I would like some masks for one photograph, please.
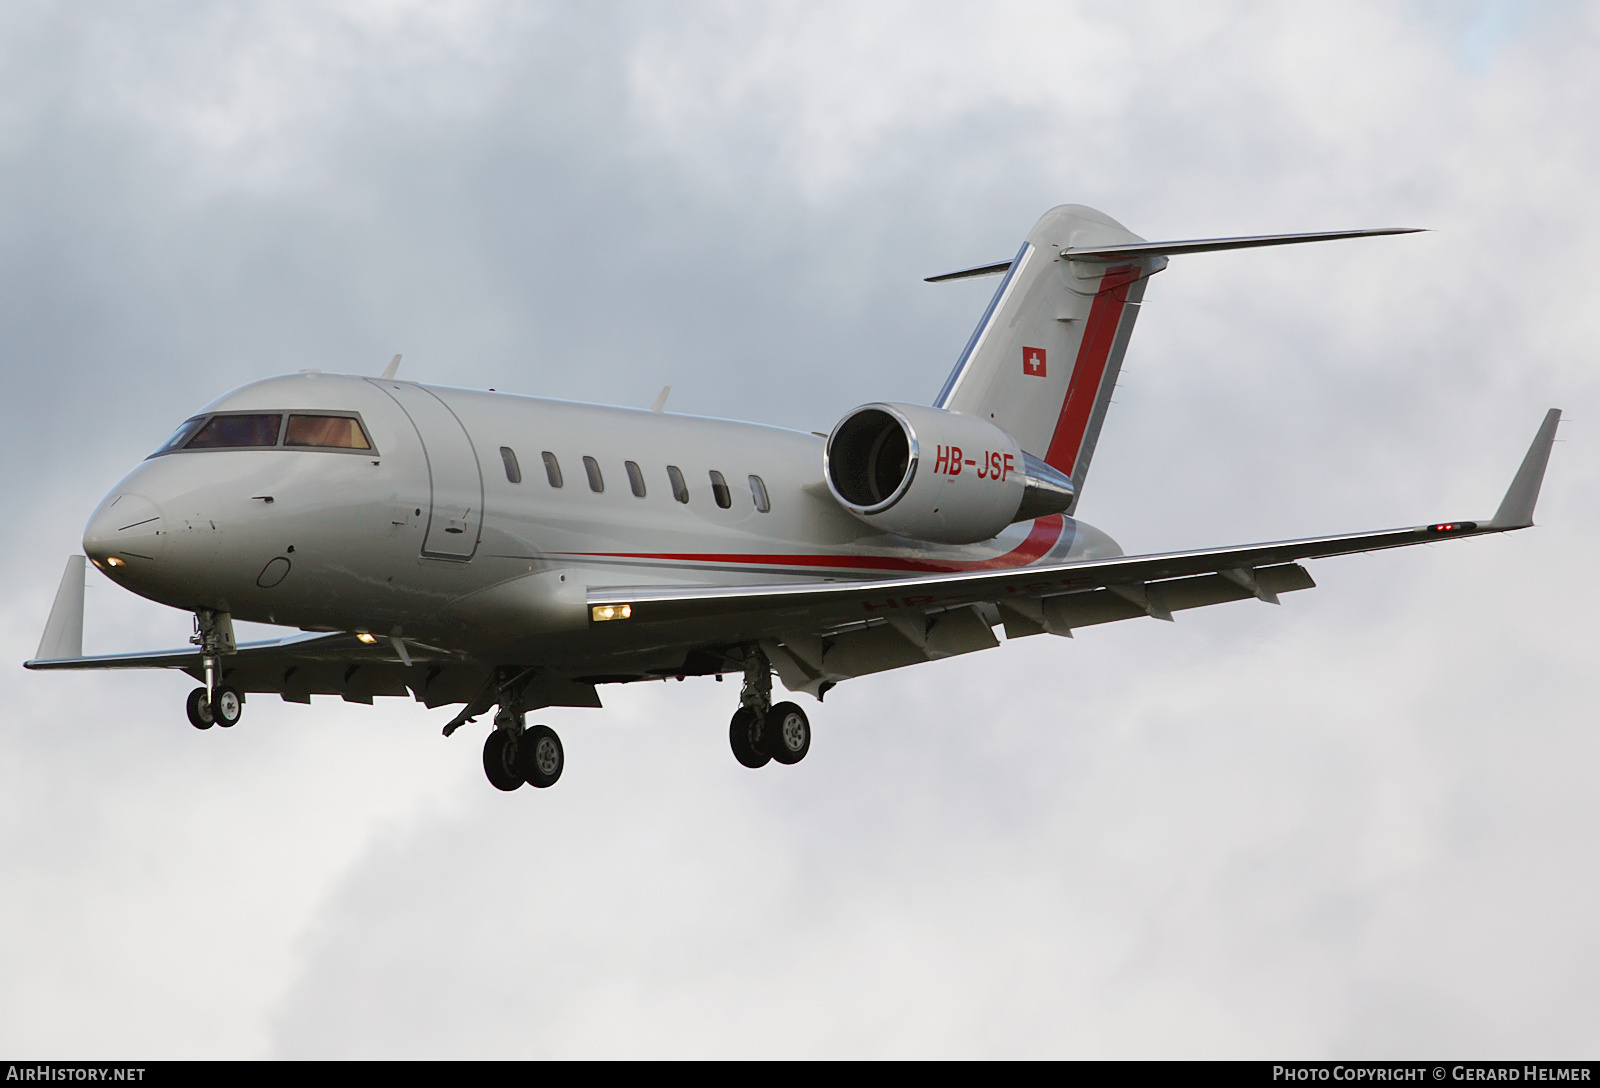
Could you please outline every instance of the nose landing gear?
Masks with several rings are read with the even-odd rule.
[[[730,746],[737,761],[745,767],[757,769],[774,760],[781,764],[792,765],[803,759],[809,750],[811,736],[808,718],[800,707],[791,702],[771,703],[771,668],[769,659],[759,646],[749,646],[745,652],[745,673],[740,706],[730,722]]]
[[[218,685],[221,655],[235,652],[236,647],[231,618],[228,613],[202,609],[195,613],[196,632],[190,641],[200,647],[205,684],[189,693],[186,705],[187,718],[195,728],[205,730],[216,724],[228,729],[242,718],[243,695],[232,686]]]

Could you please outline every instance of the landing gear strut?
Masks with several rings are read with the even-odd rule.
[[[754,770],[773,760],[786,765],[798,763],[809,752],[810,740],[809,721],[801,708],[791,702],[771,704],[771,664],[759,645],[751,645],[745,649],[744,684],[741,693],[741,705],[730,722],[730,747],[739,763]]]

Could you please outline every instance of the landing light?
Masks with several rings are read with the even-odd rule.
[[[614,605],[593,606],[591,610],[593,620],[597,622],[610,620],[627,619],[631,617],[631,605],[627,604]]]
[[[378,641],[376,637],[369,633],[365,632],[361,632],[356,634],[357,640],[365,644],[370,645],[374,644]]]
[[[106,560],[107,565],[114,568],[126,565],[124,560],[113,555]]]

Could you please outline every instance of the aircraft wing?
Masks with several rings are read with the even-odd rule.
[[[608,587],[590,589],[591,625],[627,627],[633,639],[761,640],[788,687],[820,694],[837,679],[996,645],[984,607],[996,609],[1009,637],[1041,633],[1071,634],[1071,628],[1141,616],[1171,620],[1172,611],[1254,597],[1277,604],[1277,594],[1315,585],[1298,561],[1508,531],[1529,526],[1561,413],[1550,409],[1495,515],[1488,520],[1443,522],[1380,531],[1026,567],[875,580],[776,584],[735,587]]]
[[[470,699],[481,686],[485,669],[455,654],[408,639],[375,638],[368,643],[355,634],[311,632],[239,644],[236,651],[221,657],[222,681],[240,691],[280,693],[289,701],[308,702],[311,694],[337,694],[352,702],[371,703],[373,695],[414,695],[431,706]],[[86,656],[81,653],[82,556],[69,563],[38,657],[23,664],[30,670],[128,669],[167,668],[181,670],[200,682],[205,674],[198,647]],[[59,633],[63,626],[70,628],[74,606],[78,628],[64,640]]]
[[[24,667],[32,670],[79,669],[115,669],[174,668],[197,673],[202,668],[199,648],[192,647],[101,655],[43,656],[24,662]],[[236,655],[247,661],[280,657],[287,660],[297,656],[325,656],[331,651],[365,649],[354,636],[342,633],[325,634],[303,633],[282,638],[240,644]]]

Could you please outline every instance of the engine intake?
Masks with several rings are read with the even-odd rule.
[[[835,426],[825,447],[824,472],[830,491],[842,506],[874,528],[918,539],[944,543],[972,543],[992,538],[1011,523],[1069,510],[1075,498],[1069,478],[1023,451],[1012,436],[984,419],[930,407],[879,402],[854,409]]]

